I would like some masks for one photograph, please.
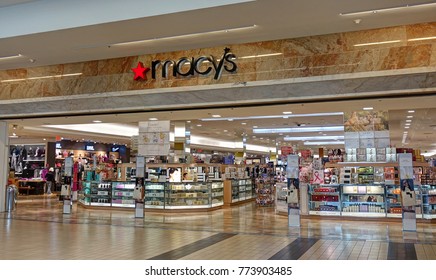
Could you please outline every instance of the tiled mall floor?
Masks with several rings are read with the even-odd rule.
[[[301,227],[288,227],[287,217],[275,214],[273,208],[261,208],[252,203],[205,213],[145,213],[144,219],[134,218],[133,208],[129,211],[103,210],[88,210],[74,204],[72,214],[62,214],[62,204],[56,199],[40,199],[32,201],[20,201],[14,213],[0,213],[0,258],[8,260],[58,260],[95,260],[106,259],[137,260],[156,259],[227,260],[236,259],[241,260],[266,259],[311,260],[342,260],[346,259],[361,260],[414,259],[423,260],[427,259],[436,260],[436,224],[426,223],[418,223],[417,233],[403,232],[400,218],[397,222],[357,221],[344,221],[321,219],[301,219]]]

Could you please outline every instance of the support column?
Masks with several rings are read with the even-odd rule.
[[[4,212],[6,209],[6,190],[8,179],[8,175],[9,167],[8,163],[9,145],[8,130],[8,126],[6,122],[0,120],[0,212]]]
[[[174,153],[175,157],[174,162],[180,162],[180,158],[184,163],[185,161],[185,154],[186,134],[186,125],[184,121],[177,121],[175,122],[174,123]]]

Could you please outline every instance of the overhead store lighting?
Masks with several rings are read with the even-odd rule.
[[[344,126],[323,126],[319,127],[297,127],[275,128],[263,128],[253,129],[253,133],[264,134],[269,133],[267,134],[278,133],[287,133],[318,132],[327,132],[340,131],[344,131]]]
[[[88,124],[75,124],[53,125],[43,125],[43,127],[55,128],[57,129],[68,130],[88,132],[95,133],[121,136],[130,137],[138,134],[139,130],[137,126],[132,126],[124,124],[108,123],[92,123]]]
[[[406,41],[415,41],[430,40],[435,40],[436,38],[436,36],[432,36],[434,37],[427,37],[415,38],[409,39]]]
[[[398,43],[402,41],[400,40],[392,40],[390,41],[385,41],[373,42],[363,43],[352,45],[356,47],[365,46],[376,45],[387,44]]]
[[[22,58],[23,56],[22,54],[18,54],[16,55],[6,56],[0,57],[0,60],[9,60],[13,59]]]
[[[178,35],[165,37],[161,37],[142,40],[124,42],[111,44],[108,46],[126,46],[134,44],[142,44],[160,41],[161,40],[169,40],[187,38],[201,36],[210,35],[214,35],[223,33],[227,33],[239,31],[249,30],[257,27],[254,23],[253,25],[243,26],[217,30],[200,32],[187,34]]]
[[[367,15],[383,13],[392,12],[401,12],[414,9],[436,7],[436,3],[425,3],[421,4],[415,4],[391,7],[387,8],[375,9],[367,10],[352,12],[341,13],[338,15],[345,16],[350,16]]]
[[[305,147],[306,146],[317,145],[343,145],[346,143],[343,141],[328,141],[314,142],[306,141],[308,142],[304,142]]]
[[[201,121],[220,121],[227,120],[231,121],[236,120],[241,120],[262,119],[274,119],[272,118],[282,119],[284,115],[269,115],[267,116],[254,116],[240,117],[220,118],[209,118],[201,119]],[[327,113],[322,113],[302,114],[297,114],[285,115],[291,118],[312,117],[333,116],[343,116],[344,112],[331,112]]]
[[[305,136],[299,137],[284,137],[284,140],[287,141],[301,141],[326,140],[340,140],[344,139],[344,136],[331,136],[325,135],[327,136],[311,136],[303,137]]]

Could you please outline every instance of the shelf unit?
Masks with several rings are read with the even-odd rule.
[[[146,182],[145,184],[144,201],[144,208],[164,209],[165,203],[165,190],[167,183],[165,182]]]
[[[309,200],[309,214],[315,215],[319,215],[340,216],[341,212],[340,193],[339,184],[324,184],[316,185],[308,184]]]
[[[112,187],[112,183],[110,182],[89,181],[85,181],[83,184],[82,195],[80,195],[79,200],[82,204],[89,206],[111,206]]]
[[[222,206],[224,202],[224,186],[223,182],[211,182],[211,207],[213,207]]]
[[[262,177],[260,178],[256,178],[256,202],[258,206],[273,206],[275,201],[274,194],[274,180],[270,177]]]
[[[342,203],[341,201],[342,209],[342,216],[351,216],[382,217],[386,217],[386,212],[385,189],[383,185],[342,185]]]
[[[436,186],[434,185],[422,185],[421,187],[422,199],[422,210],[423,218],[426,219],[432,219],[436,218]]]
[[[130,181],[121,182],[119,181],[113,181],[112,184],[112,200],[111,202],[113,207],[119,207],[134,208],[135,206],[133,197],[133,193],[135,185],[135,183]]]

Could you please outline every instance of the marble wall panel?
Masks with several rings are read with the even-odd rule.
[[[409,39],[436,36],[436,22],[413,25],[309,37],[242,44],[153,54],[78,63],[2,71],[0,71],[0,80],[15,79],[54,75],[62,75],[74,73],[83,73],[79,76],[21,81],[9,83],[0,83],[0,100],[46,96],[56,96],[146,89],[231,83],[329,75],[337,74],[436,66],[436,40],[407,41]],[[238,66],[237,72],[232,74],[224,72],[220,80],[214,80],[212,75],[205,77],[197,74],[186,78],[169,76],[166,80],[159,74],[156,80],[151,80],[151,70],[147,74],[147,80],[134,81],[132,70],[140,60],[146,67],[150,67],[153,60],[164,60],[171,59],[176,61],[182,57],[195,57],[212,55],[217,59],[221,58],[224,47],[229,47],[238,58],[236,62]],[[355,44],[373,42],[390,41],[400,40],[394,43],[357,47]],[[283,53],[278,56],[261,57],[244,59],[243,56],[259,55],[273,53]]]

